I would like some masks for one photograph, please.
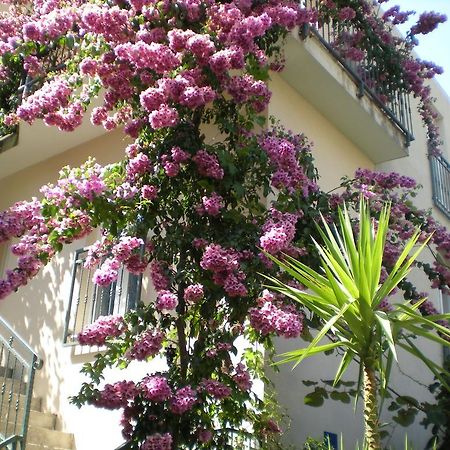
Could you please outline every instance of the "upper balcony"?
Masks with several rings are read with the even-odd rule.
[[[409,144],[413,139],[411,108],[408,94],[402,84],[401,75],[387,72],[382,62],[384,46],[375,44],[356,62],[348,57],[343,50],[344,36],[351,36],[358,28],[357,24],[338,21],[331,17],[322,17],[315,25],[303,28],[299,33],[289,35],[285,45],[286,68],[281,76],[324,116],[331,122],[375,163],[379,163],[407,156]],[[0,177],[4,177],[94,138],[106,132],[100,127],[92,127],[86,119],[81,128],[74,133],[62,133],[39,122],[31,127],[25,124],[21,125],[19,136],[15,135],[0,141]],[[44,56],[47,66],[53,71],[61,65],[70,50],[63,49],[58,53],[49,52]],[[319,9],[321,3],[317,0],[304,0],[305,7]],[[18,76],[19,84],[28,88],[31,82]],[[5,151],[14,145],[14,151]],[[24,71],[18,67],[18,75]]]
[[[413,122],[409,96],[398,74],[386,74],[383,65],[383,47],[374,43],[372,48],[363,52],[357,62],[345,56],[345,38],[354,34],[357,29],[355,25],[336,20],[331,17],[322,18],[315,25],[302,28],[299,32],[288,37],[285,48],[286,67],[281,76],[365,153],[375,164],[403,157],[408,155],[408,147],[413,138]],[[305,7],[316,9],[320,7],[318,0],[305,0]]]

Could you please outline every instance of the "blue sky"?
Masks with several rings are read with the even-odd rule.
[[[450,96],[450,0],[392,0],[384,6],[387,8],[399,4],[403,10],[413,10],[417,12],[417,16],[424,11],[434,11],[446,14],[449,19],[446,23],[442,24],[432,33],[420,37],[419,41],[420,43],[416,50],[420,58],[425,60],[432,61],[444,68],[444,74],[436,77],[436,78]],[[413,18],[413,23],[416,21]]]

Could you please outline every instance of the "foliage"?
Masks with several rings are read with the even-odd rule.
[[[429,359],[414,343],[411,336],[418,336],[450,347],[450,331],[437,322],[450,319],[450,314],[431,315],[426,318],[416,311],[420,302],[413,305],[408,301],[394,304],[387,310],[380,310],[380,304],[408,274],[413,263],[428,242],[427,237],[409,257],[421,235],[421,230],[416,230],[407,242],[388,274],[381,280],[385,242],[388,232],[390,210],[387,206],[382,207],[376,224],[372,222],[367,202],[361,198],[356,234],[347,208],[339,209],[339,227],[330,228],[326,221],[322,219],[324,230],[318,229],[324,245],[315,244],[320,255],[321,274],[286,254],[284,262],[268,255],[304,288],[291,287],[272,277],[266,277],[273,282],[271,288],[303,305],[322,319],[324,325],[307,347],[283,354],[282,363],[294,361],[296,366],[306,358],[337,348],[344,351],[333,383],[339,382],[353,360],[360,365],[358,386],[364,386],[364,415],[366,430],[365,439],[370,450],[380,448],[379,440],[376,375],[380,376],[382,392],[387,389],[393,362],[398,360],[396,347],[401,348],[419,359],[444,383],[437,364]],[[317,387],[313,396],[324,398]],[[438,331],[445,339],[430,331]],[[321,344],[326,336],[330,341]]]
[[[426,428],[431,427],[432,435],[427,445],[427,448],[437,448],[441,450],[448,448],[450,441],[449,433],[450,425],[450,390],[437,379],[434,383],[429,386],[429,391],[435,395],[436,403],[424,402],[419,403],[415,398],[402,396],[393,399],[388,408],[391,411],[395,411],[398,423],[404,426],[411,424],[414,420],[418,412],[422,412],[424,416],[421,423]],[[448,355],[444,361],[443,368],[446,370],[441,375],[445,379],[447,386],[449,381],[449,371],[450,367]]]

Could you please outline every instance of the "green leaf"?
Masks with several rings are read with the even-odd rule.
[[[302,383],[306,386],[308,387],[317,385],[319,383],[314,381],[308,380],[303,380]]]
[[[324,401],[324,397],[319,391],[315,391],[306,395],[304,398],[304,403],[307,405],[314,407],[319,407],[323,405]]]
[[[333,391],[330,395],[330,398],[334,400],[344,402],[342,403],[349,404],[351,401],[351,399],[348,393],[346,392]]]
[[[400,425],[404,427],[407,427],[413,423],[417,414],[417,410],[416,409],[408,408],[407,410],[403,409],[398,411],[397,415],[393,417],[393,420]]]
[[[307,351],[309,347],[288,352],[278,355],[285,358],[280,361],[273,364],[277,365],[282,364],[293,361],[297,361],[294,367],[296,367],[299,363],[299,362],[307,357],[310,357],[328,350],[342,346],[342,342],[335,342],[337,343],[326,344],[321,346],[317,346],[309,351],[307,356],[304,356]]]
[[[419,402],[414,397],[408,396],[399,396],[396,398],[396,402],[400,405],[412,405],[416,407],[420,406],[419,405]]]
[[[375,317],[384,333],[384,335],[388,343],[391,352],[393,356],[395,361],[398,362],[397,351],[396,353],[395,344],[392,332],[391,323],[386,313],[382,311],[375,311]]]

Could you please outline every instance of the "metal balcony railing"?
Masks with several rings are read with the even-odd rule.
[[[109,286],[101,287],[93,283],[92,279],[95,271],[99,265],[92,268],[85,268],[84,264],[88,253],[88,249],[80,249],[75,252],[75,262],[72,271],[71,287],[64,334],[64,343],[71,344],[76,344],[78,334],[88,325],[94,322],[98,317],[116,314],[122,315],[130,310],[135,309],[140,300],[142,281],[142,276],[133,275],[123,267],[119,271],[118,279]]]
[[[0,317],[0,449],[25,450],[26,440],[31,404],[35,371],[43,366],[43,362],[24,340],[16,334],[8,323]]]
[[[434,155],[430,157],[432,182],[433,200],[436,206],[450,219],[450,162],[440,155]]]
[[[410,101],[410,97],[405,88],[400,88],[401,82],[390,74],[386,74],[380,59],[386,53],[381,46],[374,43],[372,48],[364,51],[364,58],[358,62],[346,58],[341,46],[342,37],[352,35],[357,31],[356,26],[335,20],[331,17],[321,18],[314,26],[301,30],[301,37],[306,38],[311,32],[340,64],[354,80],[358,87],[358,97],[368,95],[372,100],[399,130],[405,137],[406,147],[414,139]],[[320,10],[320,0],[304,0],[306,8]]]

